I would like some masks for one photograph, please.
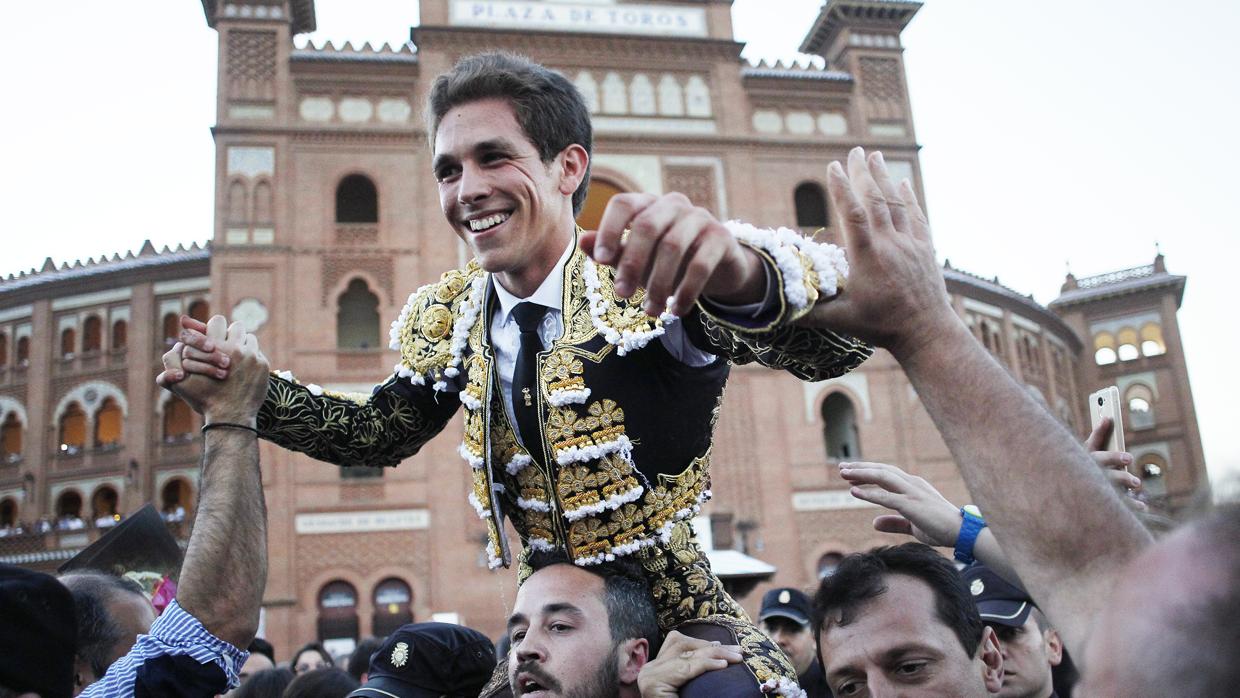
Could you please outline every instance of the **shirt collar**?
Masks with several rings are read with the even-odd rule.
[[[512,309],[519,303],[526,301],[533,302],[563,313],[563,287],[564,283],[563,274],[564,268],[576,244],[575,235],[571,240],[554,267],[533,294],[526,298],[519,298],[505,289],[498,281],[493,284],[500,306],[501,314],[499,322],[503,324],[509,321]]]

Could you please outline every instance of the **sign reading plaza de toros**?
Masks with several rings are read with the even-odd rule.
[[[704,8],[661,5],[544,2],[536,0],[452,0],[450,22],[457,26],[471,26],[550,31],[586,32],[686,37],[708,37]]]

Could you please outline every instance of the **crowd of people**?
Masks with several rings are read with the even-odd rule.
[[[323,447],[342,426],[314,422],[324,391],[273,376],[253,334],[217,315],[204,325],[185,319],[182,340],[166,354],[159,382],[204,416],[204,449],[197,514],[173,600],[157,615],[140,590],[105,574],[76,572],[59,578],[0,566],[0,698],[11,696],[626,696],[1230,696],[1240,682],[1240,505],[1223,505],[1156,537],[1142,521],[1126,454],[1103,451],[1107,422],[1081,443],[1002,368],[968,331],[949,303],[925,216],[909,182],[892,182],[880,154],[855,149],[828,170],[828,184],[847,255],[793,236],[725,226],[677,196],[622,195],[609,206],[598,232],[572,232],[590,156],[588,115],[568,81],[526,60],[490,55],[465,61],[432,89],[431,138],[445,214],[494,279],[495,393],[467,349],[489,281],[479,273],[417,294],[392,332],[400,341],[403,321],[419,320],[426,341],[410,341],[401,368],[350,416],[400,422],[399,439],[368,431],[369,452],[348,437]],[[521,582],[499,651],[484,635],[459,625],[411,624],[339,661],[314,644],[281,660],[256,637],[267,571],[266,510],[258,463],[260,436],[322,457],[396,463],[434,435],[456,410],[439,393],[456,392],[467,409],[464,453],[483,485],[474,492],[480,512],[502,529],[500,476],[537,475],[556,451],[539,426],[541,398],[557,392],[560,407],[590,393],[581,381],[554,389],[538,383],[539,353],[563,328],[570,304],[530,314],[507,302],[541,298],[547,277],[568,278],[578,247],[590,260],[584,277],[597,333],[652,373],[665,370],[712,391],[722,386],[728,362],[758,361],[812,379],[851,369],[868,343],[888,351],[904,371],[958,463],[971,503],[947,502],[930,483],[888,463],[840,463],[853,496],[891,510],[874,521],[878,530],[917,538],[847,556],[815,589],[774,588],[764,596],[756,624],[724,593],[690,539],[679,547],[656,535],[594,557],[571,554],[571,541],[541,539],[537,505],[510,512],[526,549],[518,559]],[[499,471],[471,451],[470,425],[492,393],[513,426]],[[626,437],[598,445],[593,458],[627,466],[638,489],[656,481]],[[621,333],[604,323],[640,286],[651,290],[640,307],[663,323]],[[279,422],[266,407],[273,393],[304,408],[303,422]],[[585,378],[612,390],[602,375],[639,376],[613,363],[584,370]],[[495,565],[512,562],[506,539],[496,533],[491,550]],[[689,408],[681,428],[708,449]],[[318,447],[297,439],[308,426],[324,430]],[[557,305],[578,286],[567,283],[550,294]],[[569,111],[538,106],[545,91]],[[585,119],[584,137],[562,140]],[[580,516],[606,513],[607,501]]]

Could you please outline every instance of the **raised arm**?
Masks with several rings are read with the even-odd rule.
[[[1119,569],[1151,541],[1148,533],[1112,488],[1083,447],[990,356],[953,312],[935,256],[926,219],[907,180],[897,189],[888,176],[881,155],[854,150],[849,157],[847,175],[837,162],[829,170],[829,189],[836,209],[840,213],[853,272],[846,293],[816,308],[805,322],[858,335],[888,349],[900,363],[953,454],[969,490],[1027,589],[1062,633],[1070,649],[1079,656],[1084,638]]]
[[[260,471],[257,436],[244,427],[254,427],[266,390],[268,367],[255,339],[235,323],[225,334],[223,317],[216,317],[206,331],[228,357],[233,368],[230,380],[218,381],[195,375],[169,388],[204,415],[207,428],[200,480],[200,494],[195,522],[182,567],[176,601],[217,637],[239,648],[246,648],[257,631],[261,601],[267,579],[266,512]],[[177,365],[176,348],[165,357],[165,367]]]
[[[394,466],[415,453],[445,426],[460,405],[455,395],[436,394],[430,386],[412,384],[409,379],[394,375],[377,387],[370,396],[328,392],[315,385],[301,385],[288,373],[270,375],[265,399],[256,419],[261,437],[283,447],[338,465]],[[216,380],[227,380],[233,369],[227,356],[205,332],[207,325],[183,316],[181,338],[184,345],[184,360],[179,367],[183,375],[204,375]],[[166,370],[159,378],[160,385],[171,385],[180,379]]]

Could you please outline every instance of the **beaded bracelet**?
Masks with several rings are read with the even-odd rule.
[[[257,429],[248,425],[225,422],[211,422],[213,423],[204,424],[200,431],[205,434],[209,429],[224,428],[230,428],[243,430],[251,432],[257,436],[260,434]]]

